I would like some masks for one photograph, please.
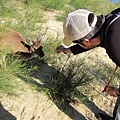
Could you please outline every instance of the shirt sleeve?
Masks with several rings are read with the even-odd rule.
[[[91,49],[85,49],[80,46],[81,45],[75,44],[77,45],[74,45],[70,47],[71,51],[74,55],[84,52],[88,51],[89,50]]]

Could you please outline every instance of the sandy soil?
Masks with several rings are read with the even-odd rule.
[[[38,92],[32,89],[27,84],[22,81],[18,79],[19,83],[21,81],[22,86],[19,97],[11,97],[3,95],[0,95],[0,120],[73,120],[97,120],[94,114],[100,112],[106,112],[110,115],[112,115],[112,112],[114,107],[114,103],[116,99],[117,98],[107,97],[108,98],[105,97],[101,94],[99,97],[95,98],[94,96],[88,104],[88,107],[80,103],[72,104],[68,105],[67,108],[66,112],[58,107],[56,107],[58,106],[54,103],[43,93]],[[62,23],[56,21],[54,16],[56,15],[56,12],[48,12],[47,14],[49,19],[46,25],[49,29],[47,34],[53,34],[54,32],[54,36],[58,34],[56,33],[59,32],[62,36]],[[43,66],[42,67],[43,69],[42,73],[38,73],[35,75],[45,77],[49,75],[49,70],[51,70],[51,66],[44,64],[39,67]],[[103,58],[107,63],[108,61],[111,62],[113,64],[111,60],[108,60],[108,56],[106,55],[105,51],[99,48],[96,52],[97,53],[96,56],[99,56],[99,53],[102,51],[104,58]],[[100,86],[96,86],[96,87],[98,91],[102,91],[102,87]],[[96,94],[96,90],[93,90],[93,93]]]

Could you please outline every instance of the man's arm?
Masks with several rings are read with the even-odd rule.
[[[62,45],[58,46],[57,47],[55,51],[57,52],[55,53],[59,53],[62,52],[66,54],[69,53],[69,54],[72,53],[75,55],[89,50],[91,49],[85,49],[80,46],[81,45],[75,44],[77,45],[74,45],[70,47],[66,48],[63,46]]]
[[[71,52],[75,55],[80,53],[85,52],[91,49],[85,49],[80,46],[81,45],[76,44],[76,45],[70,47]]]

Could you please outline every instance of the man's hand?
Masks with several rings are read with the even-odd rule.
[[[118,92],[119,93],[118,89],[113,88],[115,87],[109,86],[105,86],[104,90],[102,92],[105,94],[109,94],[110,96],[117,97]]]
[[[117,95],[118,89],[113,88],[115,87],[109,86],[108,90],[107,91],[107,92],[110,96],[117,97]]]
[[[59,47],[58,45],[55,51],[57,53],[63,52],[65,48],[63,45],[60,45]]]

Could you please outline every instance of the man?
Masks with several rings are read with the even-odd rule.
[[[63,40],[63,44],[70,47],[67,47],[67,48],[61,45],[56,47],[56,53],[58,53],[62,52],[66,54],[68,53],[72,53],[75,55],[89,50],[96,47],[100,46],[104,48],[105,48],[106,52],[107,53],[109,57],[116,65],[120,66],[120,8],[119,8],[106,15],[107,16],[101,15],[95,16],[93,13],[87,10],[81,9],[77,10],[73,12],[69,13],[64,22],[63,27],[63,31],[65,36]],[[119,93],[120,91],[120,90],[118,91]],[[72,46],[70,45],[73,44]]]
[[[77,44],[67,48],[64,48],[60,46],[57,47],[56,51],[57,53],[61,52],[68,53],[72,53],[75,55],[86,51],[98,46],[104,47],[105,48],[108,55],[119,67],[120,65],[120,55],[117,54],[120,54],[120,48],[118,43],[120,43],[120,33],[119,35],[120,27],[120,7],[109,14],[105,16],[103,15],[96,16],[92,13],[89,11],[83,9],[77,10],[71,13],[69,13],[63,25],[63,29],[64,33],[65,36],[63,41],[64,45],[68,46],[72,44],[73,43],[77,43]],[[112,21],[113,20],[115,21]]]

